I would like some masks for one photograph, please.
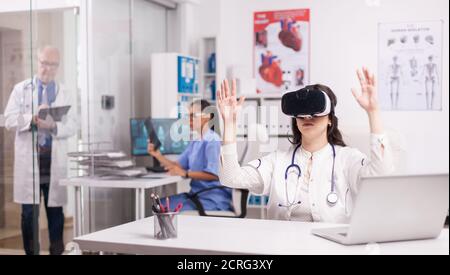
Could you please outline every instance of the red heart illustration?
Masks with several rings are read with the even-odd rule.
[[[300,51],[302,47],[302,40],[298,29],[299,28],[292,25],[295,23],[292,19],[287,18],[289,19],[284,19],[280,21],[282,30],[280,32],[278,36],[283,45],[294,50],[295,51]]]
[[[259,71],[260,74],[263,79],[268,82],[273,84],[278,87],[282,86],[283,82],[283,75],[282,71],[280,67],[280,61],[276,61],[274,60],[278,57],[271,55],[273,54],[269,51],[264,55],[263,53],[261,56],[262,65],[260,66]]]

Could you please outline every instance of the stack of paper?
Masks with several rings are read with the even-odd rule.
[[[99,176],[113,176],[132,177],[136,177],[141,176],[146,174],[147,172],[145,168],[135,167],[134,168],[124,169],[117,169],[97,168],[95,170],[95,174]]]
[[[94,151],[92,152],[72,152],[67,155],[73,159],[71,160],[78,164],[78,169],[87,172],[91,175],[102,176],[112,176],[135,177],[147,174],[146,168],[136,167],[134,161],[128,158],[126,154],[120,151]]]
[[[94,162],[94,166],[97,167],[121,168],[127,168],[134,167],[135,165],[134,161],[125,159],[115,160],[99,159],[95,159]],[[78,161],[79,164],[84,166],[88,166],[92,165],[92,160],[87,159],[83,159],[85,160]]]

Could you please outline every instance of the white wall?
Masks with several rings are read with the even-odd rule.
[[[198,0],[173,0],[176,4],[177,2],[176,9],[169,9],[167,13],[168,18],[167,23],[167,36],[168,43],[167,52],[175,52],[193,56],[198,56],[198,47],[197,43],[199,36],[199,24],[200,20],[198,20],[200,6]]]
[[[216,31],[221,37],[223,59],[226,67],[236,66],[248,68],[248,78],[252,77],[253,47],[253,12],[260,11],[305,8],[311,8],[311,83],[322,83],[331,87],[339,97],[337,111],[344,134],[348,143],[368,153],[368,137],[369,130],[366,114],[359,107],[351,95],[350,87],[357,87],[355,69],[363,64],[377,72],[377,23],[382,22],[400,22],[411,21],[444,20],[444,43],[443,86],[443,112],[383,112],[383,119],[385,126],[395,143],[406,150],[407,159],[399,164],[399,172],[419,173],[436,172],[448,172],[449,162],[449,100],[448,96],[449,86],[448,76],[449,72],[449,36],[449,2],[445,0],[342,0],[338,1],[326,0],[221,0],[213,4],[207,0],[202,0],[200,10],[203,14],[199,17],[200,33],[204,28],[207,32]],[[379,5],[367,5],[378,1]]]
[[[80,5],[80,0],[33,0],[31,3],[31,7],[33,11],[38,10],[50,10],[77,7]],[[7,0],[0,0],[0,12],[8,12],[29,11],[30,9],[30,0],[13,0],[15,1]]]
[[[201,0],[199,5],[197,7],[198,11],[197,15],[198,15],[197,25],[199,36],[204,37],[214,36],[220,33],[220,29],[221,15],[222,15],[221,10],[221,0]]]

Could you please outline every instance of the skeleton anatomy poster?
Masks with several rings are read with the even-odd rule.
[[[442,106],[442,39],[443,25],[442,21],[431,21],[429,22],[393,23],[379,24],[379,57],[378,64],[379,96],[381,107],[385,110],[441,110]]]
[[[258,12],[254,14],[254,73],[256,79],[257,93],[281,93],[298,89],[303,87],[308,84],[309,76],[309,59],[310,29],[309,25],[310,17],[309,9],[301,9],[297,10],[293,10],[262,12]]]

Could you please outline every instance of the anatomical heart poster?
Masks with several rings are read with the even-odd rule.
[[[385,23],[379,24],[378,67],[378,89],[380,105],[384,110],[398,111],[437,111],[442,109],[442,83],[443,77],[442,73],[443,35],[443,21],[429,21],[427,22]]]
[[[310,15],[309,9],[259,12],[254,13],[254,74],[256,79],[257,93],[276,93],[281,94],[287,91],[291,91],[299,89],[307,85],[309,81]]]

